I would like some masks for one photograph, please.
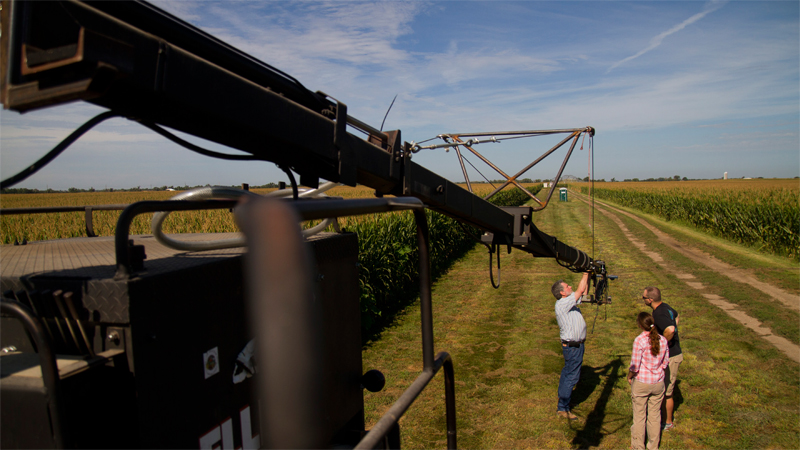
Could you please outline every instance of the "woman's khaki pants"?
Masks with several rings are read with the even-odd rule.
[[[631,394],[633,414],[633,423],[631,427],[631,448],[635,450],[645,449],[645,431],[648,439],[646,448],[649,450],[657,450],[660,442],[661,424],[661,406],[664,398],[665,388],[664,383],[650,384],[642,383],[634,379],[631,386]]]

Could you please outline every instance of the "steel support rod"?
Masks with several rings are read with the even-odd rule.
[[[423,363],[424,370],[432,370],[434,360],[433,351],[434,343],[432,317],[431,283],[430,272],[429,247],[429,232],[426,213],[421,209],[415,209],[414,212],[415,221],[417,226],[417,235],[419,259],[419,276],[420,298]]]
[[[495,170],[507,179],[510,177],[490,161],[470,146],[465,143],[461,140],[459,136],[452,136],[452,138],[469,150],[485,163]]]
[[[567,155],[562,163],[551,187],[547,197],[544,203],[544,205],[548,204],[551,197],[566,165],[577,143],[579,135],[575,135],[574,139],[567,154]],[[538,208],[534,208],[533,211],[538,211],[544,208],[545,206]]]
[[[450,355],[445,352],[440,352],[435,360],[431,371],[423,371],[373,427],[365,437],[356,445],[354,449],[369,450],[374,449],[382,439],[386,436],[441,368],[445,367],[445,376],[447,435],[448,449],[457,449],[456,428],[456,417],[454,387],[454,375],[452,361]]]
[[[320,373],[323,369],[323,355],[322,315],[315,283],[311,279],[313,260],[298,227],[299,217],[288,202],[273,199],[247,198],[237,210],[236,219],[247,239],[248,251],[245,257],[244,275],[250,329],[256,340],[256,359],[258,363],[258,389],[260,401],[260,448],[301,449],[325,448],[326,443],[321,432],[325,422],[320,406],[324,395]]]
[[[570,139],[574,138],[576,139],[580,136],[581,132],[576,132],[565,138],[560,142],[553,147],[527,166],[519,171],[515,176],[515,178],[519,177],[531,168],[558,149]]]
[[[84,343],[88,351],[89,355],[93,358],[96,356],[91,344],[87,336],[85,329],[81,323],[79,316],[73,302],[73,296],[72,292],[68,292],[63,295],[64,300],[73,319],[77,325],[82,337]]]
[[[132,273],[129,256],[128,241],[131,223],[136,216],[145,213],[164,211],[177,211],[219,209],[231,209],[238,203],[234,200],[174,201],[143,201],[132,204],[125,208],[118,219],[115,236],[116,270],[115,279],[124,279],[129,277]]]
[[[520,176],[526,172],[545,158],[557,150],[565,143],[571,139],[575,137],[577,132],[571,134],[565,138],[517,173],[513,178],[515,179]],[[543,203],[534,196],[528,192],[529,195],[543,207],[548,203],[546,202]],[[485,198],[489,198],[494,195],[502,189],[506,184],[492,192]],[[568,154],[564,162],[565,163],[569,160],[569,155]],[[559,175],[560,178],[560,172]]]
[[[481,132],[465,133],[446,133],[441,135],[444,136],[478,137],[489,136],[497,136],[520,135],[529,135],[533,136],[540,135],[556,134],[580,132],[587,131],[591,133],[595,132],[593,127],[585,127],[583,128],[562,129],[542,130],[514,131]]]
[[[373,127],[354,117],[348,115],[347,119],[347,123],[357,129],[367,134],[380,138],[384,143],[388,142],[388,136],[383,132]]]
[[[460,147],[456,146],[455,149],[464,177],[469,192],[473,194],[473,192],[467,171],[464,164],[464,161],[459,148]]]
[[[96,237],[93,228],[93,209],[90,205],[85,208],[85,226],[86,232],[88,237]]]
[[[423,209],[415,209],[414,214],[417,227],[417,233],[419,250],[420,300],[423,358],[423,371],[355,448],[360,449],[373,449],[398,422],[400,418],[424,389],[440,368],[445,367],[446,410],[447,427],[447,440],[449,449],[457,449],[454,384],[454,373],[451,357],[447,352],[441,352],[434,361],[433,354],[433,348],[434,342],[433,333],[428,229],[427,218]]]
[[[75,344],[75,348],[78,353],[82,353],[77,335],[69,319],[70,316],[67,314],[67,310],[64,304],[63,296],[64,292],[61,290],[56,290],[53,294],[53,298],[61,317],[64,321],[74,344]],[[54,314],[53,319],[57,324],[59,321],[59,314]],[[64,340],[65,344],[70,341]]]

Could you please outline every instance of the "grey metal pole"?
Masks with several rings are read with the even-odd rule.
[[[431,282],[430,275],[429,246],[429,232],[426,214],[423,209],[416,209],[413,211],[417,227],[417,233],[419,260],[419,275],[422,341],[423,359],[423,366],[424,370],[432,370],[434,360],[433,349],[434,343],[432,317]]]
[[[321,309],[318,295],[314,295],[311,273],[311,259],[298,226],[299,216],[287,202],[271,199],[246,199],[236,210],[237,222],[246,236],[248,252],[245,258],[245,284],[251,331],[255,337],[258,366],[258,387],[260,402],[261,448],[322,448],[327,445],[322,439],[323,418],[320,408],[323,396],[320,372],[323,358]]]

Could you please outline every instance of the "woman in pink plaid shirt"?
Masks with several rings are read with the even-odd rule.
[[[631,393],[633,413],[633,423],[631,427],[631,448],[635,450],[644,449],[645,437],[645,430],[648,438],[647,450],[655,450],[659,447],[661,426],[661,405],[663,401],[665,390],[664,380],[665,370],[669,363],[668,342],[663,336],[659,335],[654,325],[654,318],[648,312],[641,312],[637,318],[637,323],[642,332],[634,341],[632,351],[632,358],[627,377],[628,382],[631,386]]]

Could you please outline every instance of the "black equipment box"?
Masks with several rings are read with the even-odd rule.
[[[254,380],[237,360],[250,341],[242,277],[245,248],[194,252],[177,251],[162,246],[151,236],[132,236],[136,245],[145,245],[144,270],[127,280],[115,281],[114,237],[75,238],[2,247],[3,263],[0,269],[3,296],[26,305],[42,323],[57,356],[66,447],[187,448],[259,448],[259,405]],[[324,345],[323,401],[325,442],[354,445],[364,433],[359,295],[356,234],[322,233],[307,241],[314,262],[308,282],[317,283],[322,298]],[[52,448],[55,443],[39,361],[28,335],[18,319],[3,315],[0,324],[2,347],[0,388],[3,402],[1,439],[2,448]],[[183,240],[219,239],[220,235],[180,235]]]

